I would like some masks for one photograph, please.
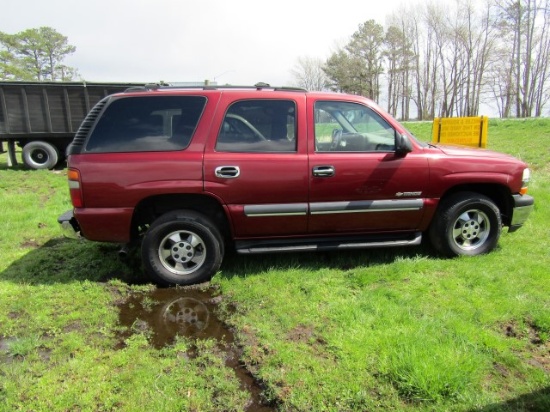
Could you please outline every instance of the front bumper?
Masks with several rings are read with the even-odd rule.
[[[534,207],[534,197],[527,195],[514,195],[514,207],[512,213],[512,220],[509,228],[509,232],[513,232],[520,228],[524,223],[527,219]]]
[[[63,234],[67,237],[75,239],[80,238],[80,229],[79,225],[77,221],[74,217],[72,209],[60,215],[57,220],[61,227]]]

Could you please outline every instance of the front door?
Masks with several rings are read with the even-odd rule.
[[[417,228],[423,214],[423,197],[427,187],[429,170],[425,157],[410,152],[406,156],[395,154],[396,131],[382,116],[370,108],[357,103],[341,101],[317,101],[309,107],[309,114],[315,123],[315,129],[310,132],[314,134],[315,145],[309,158],[310,200],[310,211],[309,232],[313,234],[335,234],[372,233],[386,231],[411,231]]]

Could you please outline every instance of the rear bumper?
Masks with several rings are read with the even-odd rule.
[[[78,236],[89,240],[114,243],[128,243],[130,240],[130,230],[134,208],[76,208],[71,211],[66,212],[57,219],[68,237],[74,237],[73,232]]]
[[[509,232],[513,232],[521,227],[527,219],[534,207],[534,198],[528,195],[514,195],[514,205],[511,224],[510,223]]]
[[[73,214],[73,210],[70,210],[60,215],[57,220],[61,227],[63,233],[66,237],[73,238],[80,238],[80,228],[78,223]]]

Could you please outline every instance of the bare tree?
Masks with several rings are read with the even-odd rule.
[[[364,95],[379,102],[381,90],[380,80],[385,72],[388,111],[393,115],[408,119],[416,106],[418,119],[431,119],[437,116],[474,116],[479,114],[481,103],[496,104],[501,116],[506,117],[513,113],[519,117],[540,116],[550,99],[550,0],[458,0],[444,5],[429,0],[421,4],[403,6],[389,18],[387,31],[372,19],[360,25],[347,44],[332,54],[323,66],[332,90]]]
[[[550,27],[550,0],[496,0],[503,33],[509,33],[507,39],[513,41],[510,50],[513,57],[511,68],[513,79],[511,83],[514,88],[515,105],[516,117],[541,116],[544,104],[548,101],[549,87],[549,79],[550,38],[549,33]]]
[[[413,98],[418,109],[418,120],[431,119],[435,118],[437,100],[440,90],[440,85],[439,81],[441,68],[440,54],[438,52],[437,44],[441,42],[431,20],[435,18],[436,11],[430,5],[426,5],[423,9],[417,9],[416,13],[411,10],[410,15],[412,19],[413,35],[413,51],[416,58],[414,79],[416,92]]]
[[[412,50],[416,60],[414,77],[415,92],[412,97],[418,109],[418,118],[423,119],[430,119],[436,116],[468,116],[477,115],[486,83],[487,72],[492,54],[494,40],[496,36],[491,17],[489,4],[485,2],[474,6],[472,0],[457,0],[453,6],[447,4],[446,8],[437,3],[427,3],[421,8],[406,13],[410,28],[408,37],[413,39]]]
[[[323,69],[323,63],[322,59],[310,57],[299,57],[294,67],[291,71],[294,81],[298,87],[301,87],[311,91],[321,91],[327,89],[329,84],[329,80]]]
[[[440,28],[443,48],[439,50],[443,64],[442,69],[442,81],[444,93],[442,97],[441,116],[474,116],[478,114],[482,93],[485,87],[488,65],[491,58],[493,45],[496,37],[493,22],[491,18],[489,2],[473,4],[472,0],[457,0],[453,13],[448,12],[443,26],[447,30]]]
[[[474,7],[471,0],[466,0],[463,7],[459,5],[465,12],[464,17],[464,21],[467,26],[467,35],[465,46],[467,61],[466,65],[468,76],[465,78],[466,84],[463,94],[461,113],[466,116],[474,116],[478,114],[483,92],[485,88],[489,65],[493,58],[493,52],[497,37],[496,25],[491,13],[491,7],[489,2],[481,3],[481,7],[478,13],[475,12]]]
[[[414,67],[414,55],[412,49],[412,45],[407,32],[407,26],[405,21],[396,17],[393,21],[391,26],[387,29],[385,39],[385,50],[384,55],[386,59],[386,64],[388,103],[387,109],[394,117],[398,117],[398,111],[402,120],[408,120],[410,116],[411,89],[410,84]]]

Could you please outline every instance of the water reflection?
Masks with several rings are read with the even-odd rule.
[[[209,311],[204,303],[193,298],[182,297],[176,299],[165,305],[161,311],[165,327],[168,329],[174,329],[174,334],[180,333],[186,336],[194,335],[204,330],[208,326],[209,320]]]
[[[211,290],[171,288],[169,289],[156,289],[148,293],[131,295],[124,303],[119,306],[119,317],[120,323],[126,329],[120,338],[125,339],[135,331],[150,332],[151,344],[158,349],[173,343],[176,336],[182,336],[201,339],[211,338],[231,344],[234,340],[233,334],[215,315],[215,311],[219,298],[214,297]]]

